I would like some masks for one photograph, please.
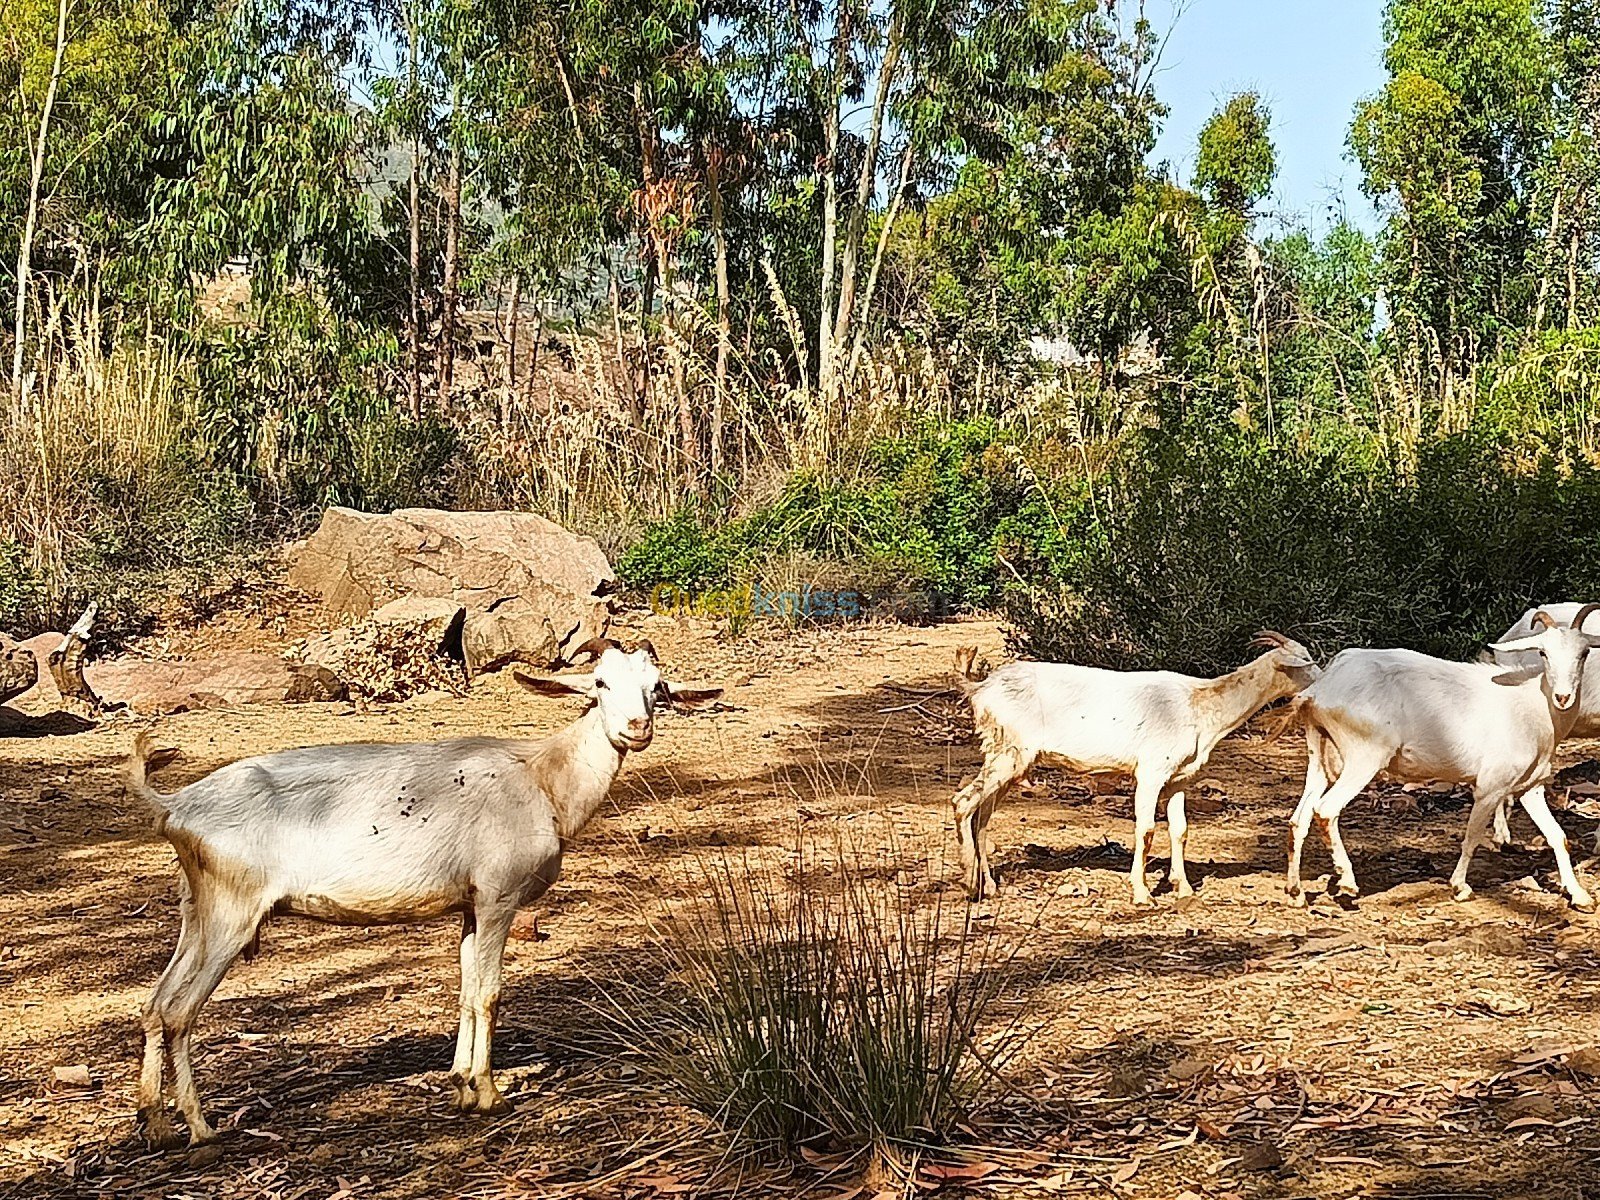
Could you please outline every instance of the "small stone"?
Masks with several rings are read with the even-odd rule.
[[[1284,1160],[1281,1152],[1275,1144],[1268,1142],[1258,1142],[1245,1147],[1240,1158],[1240,1168],[1247,1171],[1259,1172],[1275,1170],[1283,1165]]]
[[[197,1146],[190,1150],[186,1156],[187,1165],[193,1168],[202,1169],[216,1165],[223,1158],[224,1152],[222,1145],[213,1142]]]

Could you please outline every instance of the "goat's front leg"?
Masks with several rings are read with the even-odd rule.
[[[473,911],[469,910],[462,914],[459,950],[461,977],[458,1038],[449,1079],[456,1090],[456,1107],[463,1112],[477,1111],[478,1103],[472,1080],[472,1059],[476,1033],[478,978],[476,950],[478,944],[477,919]]]
[[[1185,793],[1180,789],[1169,793],[1167,815],[1171,848],[1171,861],[1169,877],[1179,899],[1192,896],[1194,889],[1186,877],[1185,849],[1188,824],[1187,820]]]
[[[1574,909],[1583,912],[1592,912],[1595,908],[1595,901],[1578,880],[1571,862],[1568,841],[1564,831],[1555,819],[1548,806],[1543,785],[1525,791],[1520,798],[1523,806],[1554,853],[1561,883]]]
[[[1153,903],[1146,879],[1147,862],[1153,842],[1158,801],[1164,779],[1148,774],[1136,776],[1135,799],[1135,826],[1132,869],[1130,873],[1133,901],[1136,905],[1147,905]]]
[[[1467,882],[1467,876],[1473,854],[1479,846],[1487,842],[1493,816],[1505,798],[1504,792],[1497,789],[1492,791],[1480,785],[1475,791],[1474,805],[1470,812],[1468,823],[1457,865],[1449,879],[1456,901],[1466,901],[1472,897],[1474,891]]]
[[[510,1110],[511,1106],[498,1091],[491,1073],[492,1038],[497,1018],[500,997],[504,948],[515,912],[515,905],[478,911],[478,929],[474,945],[477,985],[475,1003],[474,1035],[471,1054],[470,1085],[476,1096],[476,1111],[485,1114],[499,1114]]]

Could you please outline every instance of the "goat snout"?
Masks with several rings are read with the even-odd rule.
[[[1555,705],[1559,710],[1565,710],[1571,707],[1573,701],[1573,697],[1571,693],[1556,693],[1553,697]]]
[[[622,730],[620,739],[627,749],[636,750],[642,749],[649,745],[653,737],[653,723],[650,716],[631,718]]]

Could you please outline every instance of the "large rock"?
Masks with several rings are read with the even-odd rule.
[[[34,688],[40,674],[38,664],[39,660],[30,649],[0,635],[0,703],[4,703]]]
[[[336,700],[346,698],[346,687],[333,673],[318,665],[291,663],[276,655],[235,650],[200,659],[168,660],[116,659],[99,661],[86,667],[85,678],[107,707],[125,706],[137,714],[154,714],[264,702]]]
[[[456,512],[406,508],[390,514],[369,514],[337,507],[328,509],[318,530],[298,548],[287,580],[291,586],[320,596],[330,612],[361,617],[390,601],[407,595],[449,598],[467,610],[461,643],[469,676],[514,661],[540,666],[554,664],[591,637],[604,635],[610,619],[610,595],[617,585],[609,564],[593,539],[580,537],[536,514],[516,512]]]

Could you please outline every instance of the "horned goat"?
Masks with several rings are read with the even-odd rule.
[[[1570,738],[1600,738],[1600,662],[1596,662],[1596,672],[1591,673],[1585,667],[1584,686],[1580,695],[1577,714],[1566,734]],[[1569,626],[1578,612],[1587,606],[1580,602],[1561,602],[1528,609],[1499,639],[1506,642],[1527,636],[1542,626],[1537,615],[1542,612],[1545,619]],[[1484,660],[1498,662],[1501,666],[1535,670],[1539,665],[1537,653],[1529,651],[1485,653]],[[1494,816],[1494,842],[1500,845],[1509,844],[1511,837],[1507,817],[1509,801],[1498,808]],[[1597,627],[1589,632],[1600,633],[1600,618],[1584,622]],[[1595,831],[1596,854],[1600,854],[1600,826]]]
[[[1512,799],[1518,798],[1554,852],[1561,882],[1575,908],[1591,912],[1594,903],[1573,872],[1566,837],[1547,806],[1544,785],[1550,775],[1553,750],[1577,716],[1588,655],[1600,638],[1582,631],[1583,620],[1600,605],[1588,605],[1563,626],[1541,610],[1534,615],[1535,633],[1490,645],[1496,655],[1536,653],[1538,666],[1530,671],[1482,662],[1453,662],[1402,649],[1348,649],[1335,656],[1318,680],[1295,700],[1295,715],[1307,731],[1308,765],[1304,790],[1294,815],[1286,891],[1297,904],[1305,903],[1300,870],[1304,841],[1313,819],[1324,833],[1338,875],[1337,892],[1350,896],[1359,894],[1352,865],[1337,824],[1343,808],[1380,772],[1404,781],[1446,781],[1471,785],[1475,795],[1460,856],[1450,881],[1458,901],[1472,896],[1466,877],[1474,851],[1485,842],[1493,816]]]
[[[577,694],[591,701],[582,717],[540,741],[477,737],[430,743],[334,745],[285,751],[230,764],[168,796],[152,789],[146,775],[174,757],[141,733],[128,767],[127,787],[155,810],[157,828],[174,846],[184,875],[177,949],[143,1010],[144,1054],[137,1107],[147,1140],[166,1147],[178,1141],[162,1098],[163,1066],[170,1061],[176,1101],[195,1144],[217,1136],[203,1115],[191,1072],[190,1039],[196,1014],[270,914],[291,914],[339,925],[363,926],[415,922],[460,913],[461,1000],[459,1028],[451,1077],[459,1110],[496,1113],[508,1108],[490,1073],[491,1042],[501,987],[503,949],[515,913],[555,883],[566,847],[602,804],[627,754],[650,745],[658,702],[703,703],[721,692],[677,689],[663,681],[648,642],[628,652],[614,643],[593,638],[576,652],[595,658],[592,674],[551,679],[516,676],[525,688],[546,695]]]
[[[1294,640],[1270,631],[1258,634],[1254,644],[1269,646],[1268,652],[1229,674],[1209,679],[1168,672],[1128,672],[1036,661],[1014,661],[981,678],[972,670],[973,650],[957,652],[959,683],[971,704],[985,759],[977,777],[953,798],[955,822],[969,896],[976,901],[995,889],[984,832],[998,803],[1036,764],[1065,766],[1086,773],[1129,772],[1135,779],[1135,832],[1131,881],[1134,903],[1147,904],[1151,899],[1145,876],[1160,799],[1166,799],[1172,851],[1170,878],[1180,898],[1193,894],[1183,865],[1187,827],[1184,786],[1202,770],[1218,742],[1264,706],[1302,690],[1319,672],[1307,649]]]

